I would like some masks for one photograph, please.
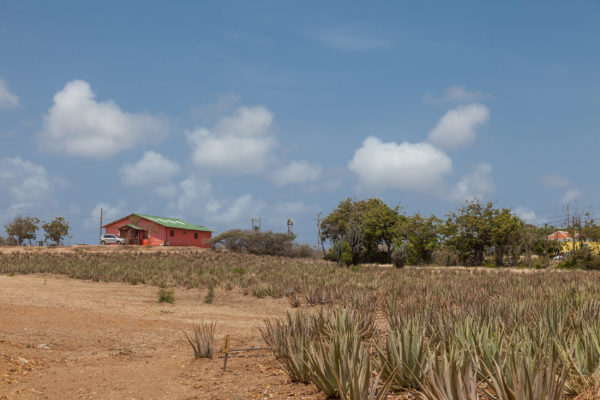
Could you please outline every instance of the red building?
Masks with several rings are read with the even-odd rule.
[[[547,236],[548,241],[549,240],[553,240],[561,242],[572,241],[572,237],[568,232],[564,231],[557,231],[552,234]]]
[[[106,234],[113,234],[127,239],[128,244],[158,245],[181,246],[195,246],[199,247],[210,248],[212,235],[214,231],[206,227],[190,224],[178,219],[145,215],[141,214],[132,214],[102,226],[106,229]]]

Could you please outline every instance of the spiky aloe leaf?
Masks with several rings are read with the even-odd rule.
[[[495,393],[487,392],[489,398],[501,400],[561,400],[565,398],[564,391],[568,368],[558,359],[551,354],[547,355],[542,351],[537,355],[532,355],[513,348],[508,355],[504,367],[496,363],[493,371],[489,371],[488,385],[493,389]],[[550,348],[548,352],[554,352]]]
[[[460,356],[451,351],[448,355],[447,351],[442,351],[440,355],[432,353],[429,361],[430,365],[423,384],[423,392],[426,400],[478,400],[476,376],[473,366],[473,362],[470,357],[465,355]]]
[[[377,346],[377,356],[375,360],[376,367],[383,379],[392,379],[392,387],[397,390],[408,389],[418,389],[420,388],[427,369],[427,348],[425,342],[425,325],[421,322],[416,320],[406,322],[403,326],[389,332],[384,350]]]

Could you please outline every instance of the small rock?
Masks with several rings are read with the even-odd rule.
[[[49,350],[50,348],[51,347],[47,344],[40,344],[36,346],[38,347],[36,348],[40,349],[44,349]]]

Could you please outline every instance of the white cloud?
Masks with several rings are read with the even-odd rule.
[[[201,223],[214,224],[229,229],[233,227],[244,227],[249,226],[251,218],[260,217],[261,213],[268,208],[264,201],[255,199],[251,194],[245,194],[233,199],[227,200],[220,200],[214,197],[212,193],[212,185],[206,179],[195,177],[190,177],[179,183],[179,194],[177,200],[169,205],[170,212],[177,214],[177,215],[203,219]]]
[[[474,141],[477,135],[476,129],[483,124],[489,119],[490,113],[488,108],[481,104],[470,104],[470,105],[459,107],[448,111],[438,122],[436,126],[429,134],[428,140],[433,143],[444,148],[451,149],[459,147]]]
[[[52,183],[44,167],[21,159],[19,156],[14,158],[6,158],[0,159],[0,183],[2,187],[6,188],[10,196],[10,200],[14,202],[27,204],[42,198],[49,194],[52,190]]]
[[[128,215],[130,214],[127,210],[127,205],[124,200],[120,200],[117,204],[101,203],[97,204],[83,221],[84,228],[91,230],[95,228],[99,230],[100,212],[102,208],[103,220],[103,226],[113,221]]]
[[[53,195],[56,189],[64,188],[67,184],[65,180],[60,178],[51,177],[43,166],[24,160],[19,157],[12,158],[0,158],[0,187],[4,188],[0,202],[6,207],[0,211],[0,222],[6,221],[18,214],[22,214],[27,215],[39,213],[50,213],[50,210],[55,210],[58,204],[56,202]]]
[[[492,169],[491,165],[484,163],[479,163],[474,167],[473,171],[463,176],[461,180],[456,184],[451,194],[451,199],[459,201],[467,200],[471,200],[475,198],[482,199],[487,199],[495,191],[495,186],[491,177],[491,173]]]
[[[237,106],[240,100],[240,95],[234,92],[229,92],[220,94],[216,102],[203,104],[190,110],[192,114],[200,118],[207,120],[212,120],[223,117]]]
[[[255,174],[263,171],[272,158],[272,150],[276,147],[277,143],[271,131],[273,116],[269,110],[262,106],[252,107],[242,106],[234,114],[220,119],[213,130],[202,128],[186,132],[187,139],[193,149],[192,160],[194,164],[201,172],[207,170],[235,174]]]
[[[480,91],[470,90],[464,86],[459,85],[455,85],[448,88],[444,94],[440,97],[436,97],[427,92],[423,97],[424,101],[428,103],[454,103],[467,102],[486,99],[492,96]]]
[[[569,182],[567,178],[559,175],[550,173],[543,176],[541,180],[542,180],[542,184],[549,187],[558,188],[563,188],[568,186]]]
[[[382,190],[389,188],[393,188],[420,191],[434,191],[443,180],[444,176],[452,171],[452,161],[445,153],[428,143],[410,143],[404,142],[399,145],[393,142],[385,143],[375,137],[370,136],[364,141],[362,146],[356,150],[352,160],[348,163],[348,168],[356,174],[362,187]]]
[[[67,83],[63,89],[55,94],[53,106],[49,110],[48,114],[44,116],[43,128],[40,134],[42,146],[49,150],[83,157],[106,158],[140,144],[159,141],[169,132],[168,124],[163,120],[148,114],[140,114],[124,112],[112,101],[98,102],[89,84],[81,80],[75,80]]]
[[[262,200],[255,200],[251,194],[245,194],[233,200],[219,212],[209,217],[210,220],[221,224],[244,226],[249,225],[251,218],[260,216],[267,207],[267,204]]]
[[[583,193],[579,190],[574,188],[567,190],[563,196],[561,197],[560,202],[563,204],[567,204],[578,201],[579,200],[583,197]]]
[[[139,187],[152,187],[156,193],[165,197],[174,194],[176,189],[171,181],[180,171],[180,166],[175,162],[169,160],[160,154],[153,151],[147,151],[140,160],[135,163],[123,165],[119,170],[119,174],[122,184],[126,186]]]
[[[293,161],[282,168],[277,170],[271,175],[274,182],[281,186],[296,183],[303,183],[312,182],[318,180],[322,172],[322,167],[318,165],[314,165],[306,161]]]
[[[19,104],[19,98],[15,94],[11,93],[7,86],[5,81],[2,79],[0,79],[0,108],[8,109],[17,107]]]
[[[518,207],[514,210],[514,214],[518,216],[520,218],[527,223],[532,224],[536,222],[537,218],[536,213],[532,210],[528,208],[524,207]]]

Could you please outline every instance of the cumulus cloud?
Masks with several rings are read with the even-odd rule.
[[[520,207],[522,206],[518,207],[514,210],[514,214],[516,215],[524,221],[531,224],[535,223],[537,219],[536,213],[532,210],[526,207]]]
[[[222,117],[234,109],[239,103],[240,99],[240,95],[234,92],[229,92],[220,94],[216,102],[203,104],[190,110],[192,114],[204,120],[214,120]]]
[[[560,202],[563,204],[567,204],[578,201],[579,200],[583,197],[583,193],[579,190],[574,188],[570,188],[572,189],[567,190],[563,196],[561,197]]]
[[[0,108],[8,109],[17,107],[19,104],[19,98],[8,89],[6,82],[2,79],[0,79]]]
[[[474,167],[473,171],[463,176],[461,180],[456,184],[451,194],[451,199],[458,201],[471,200],[475,198],[482,199],[488,199],[495,189],[495,186],[491,177],[492,168],[491,165],[484,163],[479,163]]]
[[[66,186],[66,180],[50,176],[44,167],[18,157],[12,158],[0,158],[0,186],[5,189],[0,202],[7,206],[4,210],[0,210],[0,223],[8,220],[18,214],[27,214],[33,212],[52,209],[56,209],[57,205],[56,201],[53,196],[55,191]]]
[[[140,160],[134,163],[123,165],[119,170],[119,174],[122,184],[126,186],[139,187],[151,187],[158,194],[164,196],[173,195],[175,189],[171,181],[180,171],[180,166],[175,162],[169,160],[162,155],[153,151],[147,151]]]
[[[212,186],[208,180],[197,177],[190,177],[179,183],[179,194],[177,200],[173,203],[169,205],[170,210],[179,215],[188,215],[196,218],[200,218],[210,224],[217,224],[220,226],[244,226],[248,225],[251,218],[258,217],[267,207],[265,201],[256,199],[250,194],[245,194],[233,199],[225,200],[217,199],[212,192]]]
[[[42,205],[46,210],[49,205],[55,206],[55,202],[52,195],[56,189],[64,188],[67,184],[64,179],[50,176],[44,167],[18,157],[12,158],[0,158],[0,186],[6,189],[3,199],[3,203],[11,203],[12,208],[24,208],[39,209]]]
[[[112,101],[98,102],[89,84],[82,80],[74,80],[66,84],[64,88],[55,94],[52,106],[44,117],[43,126],[40,136],[42,145],[49,150],[78,156],[96,158],[107,158],[140,144],[160,141],[168,132],[169,128],[167,123],[162,119],[146,114],[140,114],[124,112],[121,108]]]
[[[90,230],[95,228],[98,229],[101,209],[102,209],[103,219],[103,224],[106,224],[130,214],[127,209],[127,203],[123,200],[121,200],[115,204],[105,203],[107,202],[99,203],[91,210],[86,218],[84,218],[83,223],[84,228]]]
[[[318,180],[322,172],[322,167],[318,165],[314,165],[306,161],[293,161],[282,168],[277,170],[272,174],[272,178],[275,183],[282,186],[297,183],[306,183]]]
[[[559,188],[564,188],[568,186],[569,182],[567,178],[556,174],[551,173],[543,176],[541,180],[542,180],[542,184],[548,187]]]
[[[449,149],[456,148],[473,142],[477,135],[476,129],[487,121],[490,115],[489,109],[485,105],[479,104],[468,105],[449,110],[438,122],[434,129],[429,134],[428,140],[438,146]]]
[[[469,102],[479,100],[483,100],[488,98],[491,96],[481,91],[469,90],[466,86],[456,85],[448,88],[444,94],[440,97],[437,97],[429,93],[426,93],[423,98],[425,102],[430,103],[452,103]]]
[[[398,144],[394,142],[386,143],[375,137],[369,136],[355,153],[348,165],[349,169],[356,174],[362,187],[382,190],[392,188],[420,191],[433,191],[443,180],[444,176],[452,171],[452,161],[445,153],[428,143],[411,143],[405,142]]]
[[[192,162],[202,171],[207,170],[235,174],[255,174],[263,171],[272,158],[272,150],[276,147],[277,143],[271,130],[274,115],[263,106],[251,107],[242,106],[232,115],[221,118],[212,130],[202,128],[186,132],[187,139],[192,148]]]
[[[2,187],[6,188],[13,202],[25,204],[41,199],[48,195],[52,190],[52,183],[44,167],[22,159],[19,156],[14,158],[6,158],[0,159],[0,182]]]

